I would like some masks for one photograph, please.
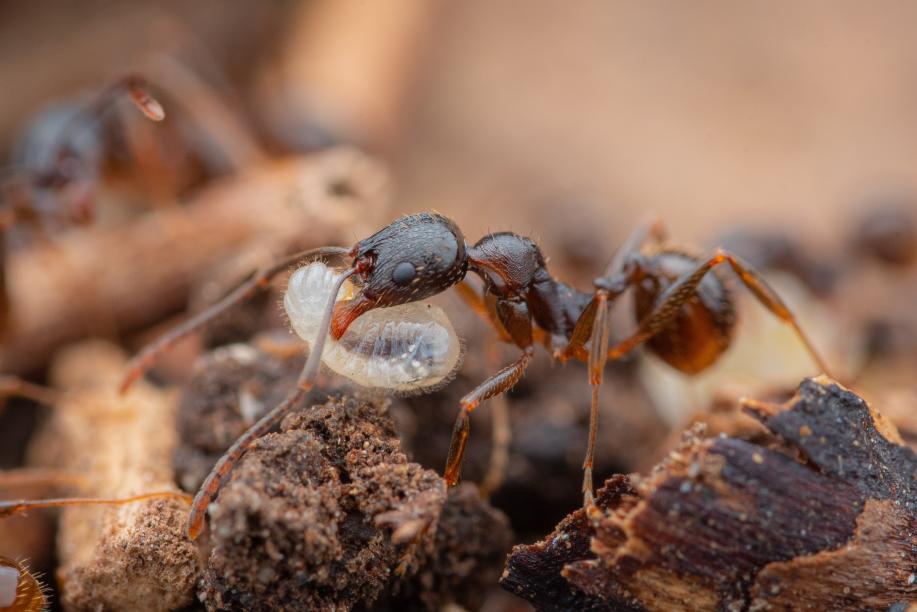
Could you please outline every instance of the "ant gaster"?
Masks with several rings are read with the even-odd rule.
[[[536,343],[544,345],[555,359],[587,361],[592,392],[589,439],[584,465],[584,504],[592,502],[592,467],[598,421],[598,394],[606,361],[620,358],[642,343],[671,366],[690,375],[709,367],[729,346],[736,320],[733,298],[714,268],[727,263],[753,295],[775,315],[791,326],[822,371],[825,365],[780,297],[754,269],[734,255],[721,249],[703,260],[662,245],[663,231],[659,222],[643,222],[624,243],[589,293],[580,291],[550,276],[539,247],[530,239],[508,232],[488,234],[470,246],[455,222],[439,214],[423,213],[403,217],[350,248],[324,247],[291,256],[263,270],[218,303],[143,349],[133,360],[121,390],[125,390],[168,346],[235,304],[253,295],[292,264],[321,257],[348,257],[352,261],[331,296],[296,391],[254,425],[219,459],[195,498],[189,520],[189,534],[193,539],[202,531],[206,509],[218,491],[222,480],[253,441],[272,429],[315,383],[325,337],[339,338],[357,317],[372,309],[399,305],[426,298],[456,286],[466,303],[492,323],[501,337],[521,350],[518,358],[462,397],[443,476],[449,485],[457,484],[470,428],[470,413],[484,401],[508,390],[522,378],[534,355]],[[634,288],[634,313],[638,323],[635,333],[610,346],[609,312],[612,302],[629,288]],[[334,303],[340,286],[351,276],[359,289],[351,300]],[[483,296],[463,280],[470,271],[483,279]]]

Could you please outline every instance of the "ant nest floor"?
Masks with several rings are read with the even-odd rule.
[[[174,609],[198,605],[210,610],[314,609],[435,610],[451,605],[471,610],[493,601],[496,584],[543,610],[608,610],[781,609],[799,604],[845,609],[887,609],[917,598],[917,457],[886,418],[856,395],[826,378],[805,380],[786,404],[752,401],[720,405],[705,424],[689,428],[648,475],[615,475],[604,482],[590,511],[574,510],[537,544],[510,546],[539,537],[513,535],[507,516],[484,501],[471,483],[448,490],[438,472],[413,462],[402,448],[394,419],[404,407],[397,403],[313,394],[285,417],[278,431],[261,437],[242,458],[210,509],[207,531],[193,544],[184,533],[188,505],[178,500],[157,500],[128,505],[63,509],[58,534],[60,601],[66,609]],[[93,475],[85,493],[110,498],[173,488],[194,491],[214,461],[250,423],[276,404],[295,382],[303,357],[273,352],[256,343],[220,348],[205,355],[181,395],[144,385],[121,399],[111,384],[123,371],[124,355],[110,345],[90,342],[61,355],[51,374],[63,398],[29,450],[33,465]],[[522,400],[537,411],[545,381]],[[438,443],[416,432],[410,441],[415,448]],[[43,517],[37,512],[17,528],[23,533]],[[437,400],[454,410],[449,394]]]
[[[63,511],[57,546],[61,552],[62,602],[67,609],[175,609],[199,601],[209,609],[437,609],[450,602],[474,609],[497,579],[513,539],[506,516],[483,501],[471,484],[448,491],[439,474],[407,460],[386,409],[376,403],[346,398],[304,404],[287,415],[278,432],[265,435],[245,454],[210,510],[209,528],[196,545],[184,535],[187,507],[178,500],[144,502],[128,506],[71,508]],[[32,455],[51,458],[49,467],[66,463],[100,476],[93,493],[112,497],[173,487],[173,460],[183,483],[194,488],[204,462],[194,451],[206,448],[215,453],[252,414],[239,415],[238,403],[225,401],[230,388],[237,394],[238,375],[253,370],[249,383],[250,401],[260,405],[288,381],[277,382],[295,369],[262,353],[215,351],[188,390],[180,407],[177,395],[144,386],[120,399],[104,383],[108,375],[123,372],[123,357],[108,345],[90,345],[80,350],[64,369],[92,371],[93,381],[64,379],[70,390],[31,450]],[[223,439],[187,439],[190,410]],[[87,370],[86,364],[105,361],[109,366]],[[106,489],[106,483],[120,483],[116,489]],[[143,441],[156,440],[156,449]]]

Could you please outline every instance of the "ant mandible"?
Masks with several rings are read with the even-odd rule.
[[[664,232],[658,221],[640,223],[612,260],[590,293],[580,291],[550,276],[539,247],[530,239],[510,232],[491,233],[469,246],[455,223],[441,214],[423,213],[402,217],[351,248],[324,247],[293,255],[263,270],[219,302],[143,349],[132,361],[121,389],[125,391],[171,344],[268,285],[271,279],[294,264],[325,257],[347,257],[353,260],[337,281],[324,309],[318,333],[295,391],[243,434],[219,460],[195,497],[188,525],[189,536],[196,539],[203,527],[206,510],[218,491],[222,481],[253,441],[273,428],[315,383],[327,335],[339,340],[354,321],[368,311],[420,301],[455,286],[471,308],[492,323],[501,337],[522,351],[517,359],[462,397],[443,476],[450,486],[457,484],[470,428],[470,413],[484,401],[510,389],[522,378],[534,355],[536,342],[545,346],[557,361],[575,359],[587,362],[592,393],[589,438],[584,465],[584,505],[592,503],[592,467],[598,421],[598,400],[605,362],[620,358],[642,343],[672,367],[692,375],[710,366],[729,346],[736,321],[734,300],[714,268],[727,263],[751,292],[771,313],[791,325],[822,372],[828,369],[781,298],[750,265],[721,248],[704,260],[663,245]],[[634,313],[638,322],[635,333],[610,346],[610,305],[629,288],[634,288]],[[353,278],[358,288],[351,299],[337,301],[338,291],[348,278]],[[483,296],[464,281],[469,270],[483,279]]]

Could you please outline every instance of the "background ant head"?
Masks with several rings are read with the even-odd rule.
[[[335,305],[331,334],[339,339],[351,322],[361,314],[373,308],[394,306],[424,299],[446,290],[464,278],[467,268],[464,237],[455,222],[438,214],[423,213],[403,217],[355,245],[350,254],[354,257],[355,280],[361,285],[355,299]]]

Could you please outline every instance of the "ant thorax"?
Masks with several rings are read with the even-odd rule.
[[[422,392],[442,385],[451,379],[460,364],[461,343],[450,321],[442,309],[428,302],[415,302],[392,307],[373,309],[357,318],[338,341],[328,336],[322,356],[323,365],[364,387],[389,389],[403,393]],[[321,262],[314,262],[295,271],[290,277],[284,300],[284,306],[294,331],[312,347],[318,333],[321,320],[333,287],[341,275]],[[353,287],[347,281],[337,296],[337,300],[346,300],[352,295]]]

